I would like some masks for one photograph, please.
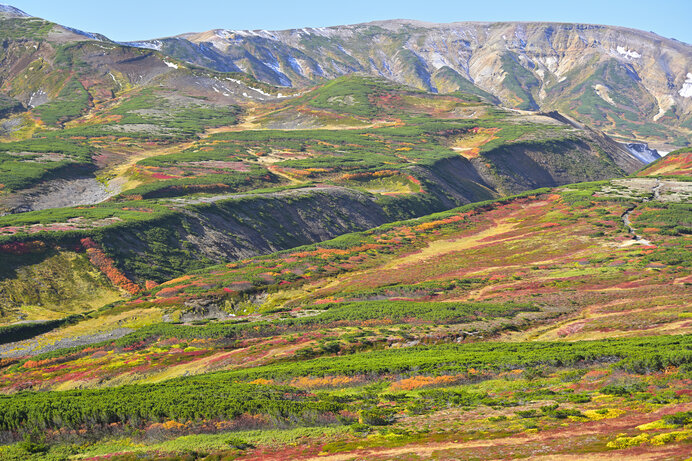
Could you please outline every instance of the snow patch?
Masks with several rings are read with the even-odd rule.
[[[223,39],[231,39],[233,38],[233,34],[227,30],[216,30],[215,33],[216,36]]]
[[[164,60],[162,61],[169,67],[175,69],[179,69],[179,66],[177,64]]]
[[[557,69],[558,59],[554,56],[549,56],[544,59],[544,63],[547,68],[553,73],[556,73]]]
[[[269,97],[273,97],[273,95],[269,94],[258,88],[251,87],[247,85],[243,82],[235,79],[230,78],[226,78],[226,80],[246,87],[250,90],[254,91],[262,95]],[[276,97],[280,98],[285,96],[280,93],[278,93]]]
[[[692,97],[692,73],[687,73],[685,82],[684,82],[682,87],[679,91],[678,93],[683,97],[687,98]]]
[[[292,56],[288,56],[287,59],[290,66],[295,72],[302,76],[304,75],[304,72],[302,67],[298,60],[294,57]]]
[[[32,16],[28,14],[21,10],[10,5],[0,4],[0,13],[5,13],[16,16],[23,17],[30,17]]]
[[[622,55],[629,59],[638,58],[642,57],[641,56],[638,52],[627,49],[621,46],[617,46],[616,49],[617,52]]]
[[[624,145],[630,153],[635,157],[645,163],[650,163],[662,157],[660,155],[656,149],[651,149],[647,144],[643,143],[628,143]]]
[[[612,99],[609,94],[609,88],[601,84],[597,84],[593,86],[593,88],[599,97],[611,105],[615,106],[616,105],[614,101]]]
[[[47,93],[42,89],[39,89],[39,90],[31,94],[30,98],[28,102],[28,107],[30,108],[34,108],[35,106],[34,102],[38,99],[43,99],[43,96],[46,96]]]
[[[157,40],[152,41],[130,42],[119,43],[122,44],[127,45],[139,48],[152,49],[152,50],[161,51],[163,44]]]
[[[308,35],[327,36],[328,32],[326,28],[322,27],[315,28],[309,27],[311,28],[305,28],[299,29],[295,32],[302,33]]]
[[[100,37],[93,33],[82,31],[81,30],[65,26],[62,26],[66,29],[76,34],[98,41],[102,41]]]
[[[279,61],[272,55],[273,60],[271,61],[263,61],[262,63],[273,70],[277,73],[282,73],[280,68]]]
[[[433,52],[431,56],[431,65],[436,69],[438,69],[449,65],[447,61],[443,55],[441,53],[437,52]]]

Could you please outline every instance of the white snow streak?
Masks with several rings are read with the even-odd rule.
[[[620,54],[630,59],[635,58],[640,58],[641,56],[638,52],[627,49],[621,46],[616,46],[616,51]]]
[[[687,98],[692,97],[692,73],[687,73],[686,79],[678,93],[683,97]]]

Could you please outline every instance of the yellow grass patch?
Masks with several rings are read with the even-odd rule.
[[[500,130],[496,128],[475,128],[475,129],[456,139],[452,145],[452,149],[458,152],[465,158],[470,159],[478,157],[480,153],[480,147],[494,139],[496,139],[495,134]]]
[[[481,241],[486,238],[502,234],[510,231],[517,227],[518,223],[512,223],[507,220],[496,222],[494,226],[468,236],[445,240],[438,240],[431,242],[428,246],[413,254],[400,258],[394,260],[380,269],[387,270],[400,268],[404,266],[416,263],[436,257],[442,254],[446,254],[460,251],[472,248],[482,243]]]
[[[586,410],[582,413],[588,418],[592,420],[598,420],[616,418],[627,412],[623,411],[625,410],[614,408],[606,408],[608,409],[592,410]]]

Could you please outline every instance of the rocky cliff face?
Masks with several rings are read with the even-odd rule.
[[[590,124],[624,137],[685,144],[692,129],[692,46],[648,32],[609,26],[551,23],[465,23],[435,24],[398,20],[345,26],[274,31],[239,31],[217,30],[146,42],[138,42],[138,46],[151,47],[196,64],[224,71],[245,71],[264,81],[285,86],[308,85],[326,78],[357,72],[380,76],[435,92],[462,90],[489,93],[506,106],[519,109],[557,109]]]

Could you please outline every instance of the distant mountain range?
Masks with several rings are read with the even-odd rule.
[[[242,71],[266,82],[287,86],[304,86],[337,76],[356,72],[379,76],[433,92],[472,91],[513,109],[556,109],[624,138],[664,139],[685,145],[692,128],[692,46],[648,32],[612,26],[552,23],[489,23],[467,22],[436,24],[405,20],[393,20],[354,25],[277,31],[243,31],[217,30],[149,41],[133,42],[134,46],[152,48],[191,63],[221,71]]]
[[[553,23],[493,23],[465,22],[438,24],[406,20],[392,20],[353,25],[273,31],[236,31],[219,29],[200,33],[188,33],[173,37],[116,44],[129,48],[150,49],[190,65],[220,72],[246,73],[258,80],[277,86],[306,87],[346,74],[357,73],[378,76],[431,92],[446,93],[457,91],[475,93],[496,104],[519,110],[557,110],[625,141],[644,141],[657,146],[687,146],[692,132],[692,46],[648,32],[612,26]],[[59,42],[87,40],[115,43],[103,36],[56,25],[52,37],[60,36]],[[7,67],[16,69],[23,59],[12,60],[11,45],[7,39],[0,66],[0,82],[7,88]],[[2,6],[0,12],[4,17],[40,21],[11,6]],[[20,32],[16,39],[23,41],[32,37]],[[46,101],[50,99],[51,91],[44,89]]]

